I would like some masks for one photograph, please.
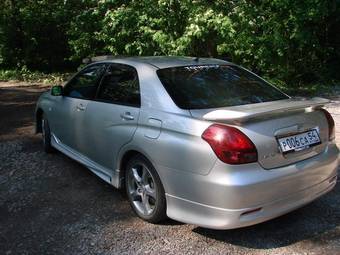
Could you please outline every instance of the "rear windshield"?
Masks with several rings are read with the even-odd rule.
[[[225,65],[200,65],[196,66],[190,66],[161,69],[157,71],[158,76],[167,91],[178,107],[185,109],[194,109],[215,108],[265,102],[279,100],[289,98],[287,96],[263,80],[249,72],[237,66]]]

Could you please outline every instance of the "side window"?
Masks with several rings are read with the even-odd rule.
[[[98,91],[97,98],[98,100],[113,103],[133,106],[140,107],[140,92],[137,71],[132,67],[125,65],[118,64],[114,64],[109,66],[107,71],[103,78]]]
[[[65,96],[84,99],[93,99],[96,93],[97,86],[99,82],[101,77],[105,70],[105,64],[97,64],[91,66],[87,68],[82,71],[76,76],[65,86],[64,93]]]

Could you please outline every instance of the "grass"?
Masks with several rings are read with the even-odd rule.
[[[70,75],[70,73],[46,73],[34,71],[34,72],[28,70],[24,68],[22,69],[0,70],[0,81],[23,81],[33,83],[54,84],[60,84],[67,80]]]

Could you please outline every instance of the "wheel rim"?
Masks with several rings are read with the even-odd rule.
[[[155,182],[149,169],[143,164],[136,164],[128,170],[128,194],[131,200],[134,207],[141,215],[145,216],[149,216],[154,212],[157,200],[157,196]]]

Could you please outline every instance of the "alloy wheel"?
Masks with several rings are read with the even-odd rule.
[[[149,216],[154,212],[157,200],[157,195],[155,181],[150,171],[146,165],[142,164],[137,164],[128,169],[128,177],[127,190],[133,205],[137,211],[139,213],[144,216]]]

